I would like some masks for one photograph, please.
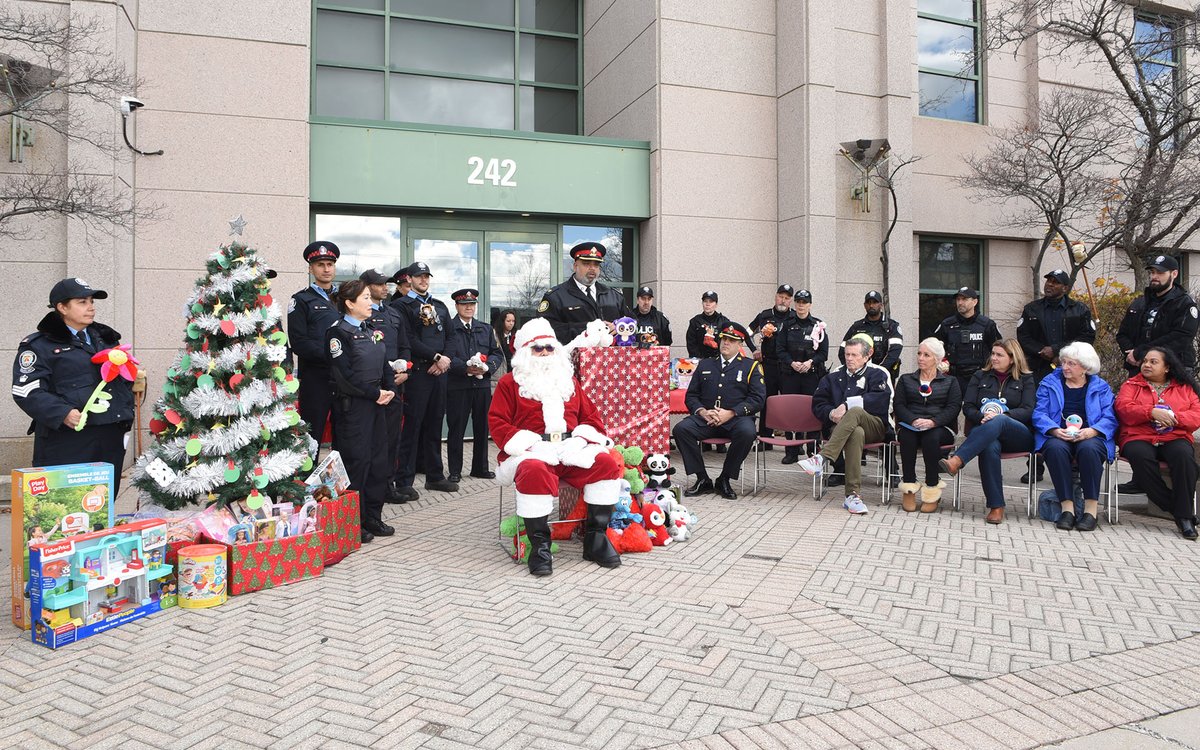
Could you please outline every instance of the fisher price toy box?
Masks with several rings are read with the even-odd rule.
[[[160,519],[146,519],[107,529],[75,535],[56,541],[30,545],[30,604],[35,617],[31,630],[32,642],[54,649],[141,618],[177,603],[177,589],[172,566],[165,562],[167,523]]]
[[[31,623],[29,593],[26,585],[29,578],[29,548],[31,544],[52,542],[83,533],[111,527],[114,522],[114,471],[111,463],[91,463],[25,468],[12,471],[12,529],[11,594],[12,620],[19,628],[28,629]]]

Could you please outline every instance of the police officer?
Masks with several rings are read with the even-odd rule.
[[[368,322],[372,328],[382,334],[385,353],[389,366],[398,360],[408,362],[411,358],[411,351],[401,312],[386,301],[388,279],[375,269],[369,269],[360,275],[360,280],[367,284],[372,299],[372,312]],[[385,420],[387,429],[388,481],[390,485],[398,457],[403,414],[402,389],[409,376],[408,371],[398,372],[392,369],[393,381],[391,389],[397,394],[385,407]],[[397,503],[405,502],[402,495],[389,485],[387,501]]]
[[[1178,284],[1179,263],[1171,256],[1159,255],[1145,266],[1150,272],[1149,283],[1143,295],[1134,300],[1128,309],[1116,335],[1116,341],[1125,355],[1125,369],[1132,375],[1139,371],[1141,358],[1151,346],[1165,347],[1176,353],[1185,367],[1194,371],[1196,364],[1195,341],[1198,324],[1196,301]]]
[[[325,334],[340,318],[333,300],[338,290],[334,278],[340,251],[337,245],[328,241],[317,241],[308,245],[302,253],[313,279],[312,283],[292,296],[288,313],[288,333],[290,345],[298,360],[297,375],[299,379],[298,406],[301,418],[309,424],[312,436],[318,443],[322,441],[332,402],[331,374],[325,347]]]
[[[1002,338],[995,321],[977,311],[980,293],[972,287],[961,287],[955,295],[956,314],[945,318],[934,331],[934,336],[943,342],[950,367],[949,373],[959,379],[960,393],[964,393],[972,375],[980,369],[990,358],[992,345]]]
[[[643,335],[652,335],[657,346],[671,346],[673,341],[669,321],[665,315],[653,305],[654,299],[654,292],[650,286],[641,286],[637,293],[637,304],[632,316],[637,322],[637,333],[641,342]]]
[[[587,323],[599,319],[609,324],[609,330],[613,329],[612,322],[618,318],[627,316],[629,311],[622,294],[617,290],[597,281],[600,275],[602,263],[607,253],[605,246],[597,242],[582,242],[572,247],[569,253],[573,261],[573,276],[545,293],[537,310],[538,314],[550,322],[559,341],[569,345],[586,327]]]
[[[450,361],[447,383],[447,413],[448,435],[447,441],[448,481],[458,483],[461,479],[464,449],[463,442],[468,418],[472,421],[473,433],[472,460],[470,476],[485,479],[495,479],[495,474],[489,469],[487,416],[491,400],[491,378],[499,369],[504,360],[491,325],[475,318],[479,290],[468,288],[457,290],[451,295],[458,315],[450,321],[445,352]],[[477,354],[486,357],[482,366],[469,365],[468,361]]]
[[[1094,344],[1097,329],[1090,310],[1084,303],[1070,298],[1069,294],[1072,284],[1070,275],[1062,269],[1056,269],[1044,275],[1044,296],[1025,305],[1017,327],[1017,338],[1022,347],[1027,362],[1038,381],[1053,370],[1052,364],[1062,346],[1076,341]]]
[[[874,342],[872,359],[872,363],[880,365],[889,371],[893,384],[899,375],[903,348],[903,336],[899,324],[885,315],[883,311],[883,301],[880,292],[872,290],[866,294],[864,300],[865,317],[852,324],[847,330],[839,348],[839,360],[844,366],[845,362],[844,350],[847,343],[857,334],[864,333],[870,336]]]
[[[409,268],[405,267],[400,269],[387,280],[395,285],[395,290],[390,300],[393,304],[407,297],[411,287],[410,281],[407,272]]]
[[[780,393],[780,361],[777,351],[777,333],[787,321],[794,317],[791,307],[794,293],[793,287],[786,283],[780,285],[777,289],[773,306],[762,311],[755,317],[748,327],[751,334],[759,336],[761,341],[760,348],[754,354],[754,358],[762,363],[763,375],[767,398]],[[759,423],[759,436],[769,437],[773,431],[766,427],[767,406],[764,404]],[[761,447],[765,450],[773,450],[772,446],[764,443]]]
[[[111,397],[106,411],[89,413],[84,429],[77,431],[84,407],[101,378],[100,365],[90,362],[95,353],[118,346],[121,335],[109,326],[95,322],[95,299],[107,299],[106,291],[94,289],[84,280],[69,277],[56,283],[49,293],[50,311],[40,321],[35,332],[24,338],[19,345],[13,368],[12,394],[16,403],[32,420],[29,431],[34,437],[32,464],[40,466],[89,462],[105,462],[113,465],[117,492],[125,455],[125,439],[134,418],[132,383],[118,376],[104,388]]]
[[[394,398],[394,373],[388,362],[383,333],[369,324],[372,313],[372,296],[367,284],[360,280],[352,280],[342,285],[336,297],[337,310],[343,316],[325,332],[325,349],[328,353],[335,394],[332,407],[338,429],[334,437],[334,446],[345,464],[351,487],[359,492],[362,542],[371,542],[375,536],[392,536],[395,528],[384,523],[381,514],[391,470],[386,449],[387,443],[386,407]]]
[[[793,294],[793,316],[785,322],[775,336],[775,344],[779,359],[780,391],[785,394],[814,395],[821,378],[825,375],[829,344],[825,323],[811,314],[812,296],[810,290],[800,289]],[[793,464],[799,460],[799,447],[786,449],[782,464]],[[807,438],[820,438],[808,434]]]
[[[712,289],[701,293],[702,312],[692,317],[689,322],[685,338],[689,357],[701,359],[719,356],[718,335],[730,322],[717,308],[719,301],[719,294]]]
[[[755,414],[761,410],[766,398],[761,363],[741,355],[741,346],[750,339],[748,332],[740,324],[729,322],[718,332],[720,351],[718,356],[705,359],[698,365],[686,393],[685,402],[691,414],[674,426],[673,435],[684,462],[685,472],[696,476],[696,482],[683,493],[690,497],[718,491],[725,499],[737,499],[730,480],[736,479],[756,437]],[[728,438],[732,441],[715,484],[709,479],[700,448],[700,440],[716,437]]]
[[[409,338],[413,359],[409,378],[406,384],[404,419],[395,479],[397,494],[408,500],[415,500],[420,495],[413,487],[418,455],[423,459],[426,476],[425,489],[434,491],[458,492],[458,484],[445,479],[440,446],[441,427],[446,413],[446,373],[450,366],[450,358],[445,354],[450,314],[445,304],[430,293],[431,271],[425,262],[415,262],[406,269],[412,287],[407,297],[398,302]]]

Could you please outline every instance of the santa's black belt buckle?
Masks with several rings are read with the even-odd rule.
[[[554,432],[550,433],[542,434],[542,439],[546,440],[552,443],[557,443],[562,441],[564,433],[560,432]]]

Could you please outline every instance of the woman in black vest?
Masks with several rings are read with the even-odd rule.
[[[919,494],[921,512],[928,513],[937,510],[944,484],[939,477],[942,446],[953,445],[962,401],[958,378],[945,376],[940,366],[945,355],[942,341],[931,337],[920,342],[917,354],[917,371],[900,375],[896,384],[894,407],[903,476],[900,484],[903,508],[909,512],[917,511]],[[924,456],[925,474],[923,486],[916,481],[916,455],[919,448]]]
[[[326,331],[326,350],[330,361],[335,392],[333,411],[337,428],[333,443],[345,464],[352,488],[359,491],[362,541],[369,542],[376,536],[391,536],[395,529],[382,521],[381,512],[391,474],[387,450],[386,406],[394,397],[392,372],[388,363],[382,335],[366,324],[372,313],[372,300],[368,286],[358,279],[342,284],[336,298],[337,309],[344,317]]]

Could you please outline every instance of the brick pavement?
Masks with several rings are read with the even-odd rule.
[[[1121,524],[1085,536],[1014,516],[999,528],[983,524],[977,485],[964,487],[965,513],[905,514],[898,506],[878,507],[878,489],[867,488],[870,516],[849,517],[836,490],[815,503],[801,484],[773,474],[770,487],[757,497],[728,501],[712,496],[691,504],[702,520],[692,541],[627,558],[615,572],[581,562],[578,541],[566,542],[551,579],[534,579],[504,556],[495,541],[496,493],[490,482],[467,479],[456,496],[429,493],[416,503],[387,510],[398,535],[369,545],[316,580],[236,598],[210,611],[173,610],[54,652],[35,647],[10,627],[0,627],[0,747],[94,747],[653,748],[1018,748],[1133,731],[1155,717],[1200,705],[1198,558],[1167,522],[1126,513]]]

